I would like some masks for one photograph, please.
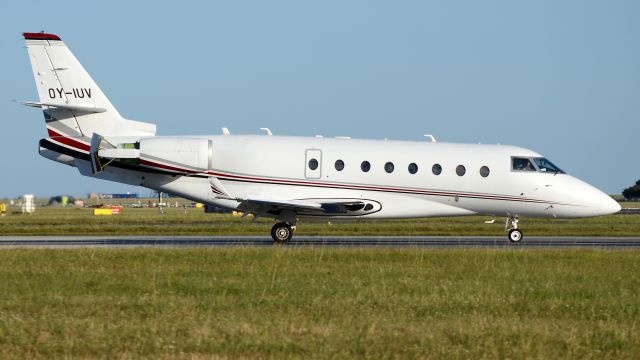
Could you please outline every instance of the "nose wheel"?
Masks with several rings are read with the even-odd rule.
[[[522,231],[518,229],[518,225],[519,219],[516,217],[511,217],[509,218],[508,218],[505,225],[505,229],[508,233],[508,238],[510,242],[514,243],[518,243],[522,241],[523,237],[523,235]]]
[[[517,229],[511,229],[510,231],[509,229],[508,236],[509,240],[513,243],[517,243],[521,241],[523,237],[523,235],[521,231]]]
[[[293,235],[294,227],[289,224],[285,222],[281,222],[276,224],[272,227],[271,234],[273,240],[277,243],[286,243],[291,239]]]

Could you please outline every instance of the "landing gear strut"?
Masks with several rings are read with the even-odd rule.
[[[285,243],[292,238],[295,227],[285,222],[279,222],[273,226],[271,231],[271,235],[273,239],[276,243]]]
[[[516,217],[509,217],[506,222],[505,227],[505,229],[508,233],[508,239],[513,243],[518,243],[523,239],[523,235],[522,231],[518,229],[518,225],[519,219]]]

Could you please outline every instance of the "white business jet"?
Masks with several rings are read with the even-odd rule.
[[[24,33],[40,101],[25,101],[21,103],[43,110],[49,137],[40,140],[39,153],[46,158],[77,168],[81,175],[143,187],[180,196],[191,200],[276,220],[270,234],[276,242],[285,242],[291,239],[299,218],[351,218],[355,219],[414,218],[474,215],[505,216],[508,239],[513,242],[520,242],[524,235],[517,225],[520,217],[570,218],[599,216],[619,212],[620,205],[606,194],[565,172],[537,152],[515,146],[441,143],[431,137],[430,141],[396,141],[337,138],[273,136],[267,128],[267,135],[231,135],[225,127],[222,134],[214,136],[156,136],[156,125],[123,118],[59,37],[45,33]]]

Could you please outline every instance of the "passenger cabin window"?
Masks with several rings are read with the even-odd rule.
[[[536,171],[536,169],[530,159],[526,158],[514,157],[512,159],[512,170],[517,171]]]
[[[335,164],[335,168],[337,171],[341,171],[343,170],[345,165],[343,161],[341,160],[336,160]]]
[[[434,175],[440,175],[442,171],[442,168],[440,164],[434,164],[432,167],[432,171]]]
[[[490,169],[486,166],[482,166],[480,169],[480,175],[485,178],[489,176],[490,172]]]
[[[458,165],[456,168],[456,174],[459,176],[464,176],[466,172],[466,168],[462,165]]]
[[[533,160],[537,166],[540,172],[550,172],[555,174],[558,173],[564,174],[564,171],[563,171],[558,167],[545,158],[533,158]]]
[[[384,167],[385,171],[388,173],[392,173],[394,170],[394,164],[391,162],[387,162]]]
[[[308,163],[308,165],[311,170],[315,170],[317,169],[319,164],[317,159],[310,159]]]
[[[370,170],[371,166],[369,162],[367,161],[363,161],[361,164],[361,170],[364,172],[368,172]]]
[[[412,163],[408,165],[408,170],[410,174],[416,174],[418,170],[418,168],[417,164],[413,163]]]

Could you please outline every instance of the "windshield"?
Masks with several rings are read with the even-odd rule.
[[[560,173],[564,174],[565,173],[561,169],[545,158],[534,158],[533,160],[541,172],[545,172]]]
[[[529,158],[523,158],[515,157],[513,158],[512,159],[512,169],[515,171],[536,171],[536,169]]]

